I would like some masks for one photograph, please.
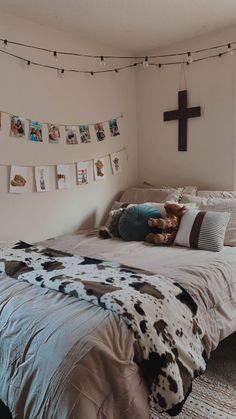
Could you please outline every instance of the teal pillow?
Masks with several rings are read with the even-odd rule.
[[[160,218],[161,214],[159,210],[147,204],[138,204],[140,205],[135,205],[128,208],[126,210],[121,216],[119,222],[119,233],[123,240],[130,241],[143,241],[148,233],[153,232],[157,233],[161,231],[156,228],[152,228],[148,226],[148,218]]]

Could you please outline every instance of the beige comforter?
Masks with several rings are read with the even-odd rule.
[[[0,319],[1,329],[0,365],[5,367],[0,369],[0,397],[9,407],[14,418],[40,419],[148,419],[147,392],[144,382],[133,359],[134,355],[134,337],[123,322],[113,313],[65,295],[30,285],[2,275],[0,282]],[[236,330],[236,248],[226,248],[218,254],[179,248],[158,248],[142,243],[127,243],[117,240],[102,240],[92,237],[70,235],[43,243],[48,246],[86,256],[108,259],[145,269],[171,277],[183,285],[198,302],[201,325],[207,334],[206,345],[212,349],[216,347],[219,341]]]

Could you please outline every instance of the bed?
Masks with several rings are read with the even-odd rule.
[[[43,287],[35,286],[2,273],[0,279],[0,302],[1,342],[0,363],[5,367],[0,369],[0,398],[9,408],[14,419],[52,419],[149,419],[150,415],[147,384],[135,359],[135,336],[120,316],[86,301],[79,301],[75,298]],[[198,304],[198,318],[205,337],[205,345],[209,352],[215,349],[220,341],[236,330],[236,247],[226,247],[218,253],[175,247],[157,247],[141,242],[125,242],[120,239],[101,240],[93,235],[81,234],[71,234],[62,237],[51,239],[39,244],[60,251],[96,259],[108,260],[162,275],[180,284]]]

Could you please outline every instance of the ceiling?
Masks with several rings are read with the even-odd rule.
[[[41,24],[72,32],[80,36],[122,49],[134,54],[138,54],[182,40],[230,26],[236,23],[236,0],[0,0],[0,10],[30,19]]]

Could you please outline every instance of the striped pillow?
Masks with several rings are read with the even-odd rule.
[[[196,210],[189,210],[182,216],[179,228],[176,236],[175,243],[177,245],[199,249],[206,250],[214,251],[216,252],[222,250],[224,243],[224,239],[226,228],[230,218],[230,213],[226,212],[200,211]]]

